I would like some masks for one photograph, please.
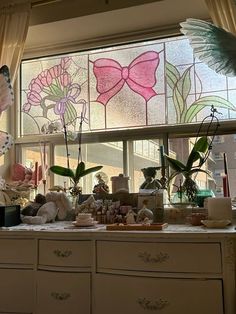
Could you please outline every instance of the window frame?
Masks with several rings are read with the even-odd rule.
[[[169,138],[192,137],[196,136],[199,127],[199,123],[192,123],[188,124],[152,126],[128,129],[101,131],[84,132],[82,136],[82,144],[99,143],[123,141],[123,153],[124,175],[131,176],[133,165],[129,157],[133,151],[133,141],[138,140],[162,138],[166,153],[169,152],[168,142]],[[178,25],[168,27],[142,30],[128,33],[106,36],[102,38],[94,39],[81,42],[65,43],[59,43],[49,47],[37,47],[29,49],[24,52],[23,60],[62,54],[108,47],[114,45],[118,46],[124,44],[139,42],[176,36],[181,35],[179,29]],[[15,159],[14,162],[22,162],[22,148],[26,146],[31,146],[36,145],[40,142],[48,142],[50,154],[48,163],[52,164],[54,157],[54,149],[55,145],[63,145],[64,141],[63,134],[42,135],[38,135],[37,139],[33,136],[19,137],[20,131],[20,127],[18,118],[20,102],[20,76],[18,76],[14,86],[15,92],[15,98],[17,105],[12,110],[11,117],[15,123],[11,123],[11,133],[15,137],[14,155]],[[231,134],[236,133],[236,122],[231,120],[229,121],[221,121],[220,126],[217,132],[217,135]],[[204,123],[199,136],[203,135],[207,131],[208,123]],[[52,185],[54,182],[52,173],[50,176],[50,181]],[[74,144],[70,140],[68,144]]]

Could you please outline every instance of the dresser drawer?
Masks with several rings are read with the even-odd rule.
[[[148,271],[167,272],[185,272],[197,273],[201,272],[210,273],[218,273],[222,272],[220,243],[157,243],[143,242],[99,241],[97,243],[97,270],[113,269],[114,270]]]
[[[3,264],[15,264],[13,265],[21,264],[32,265],[35,261],[35,252],[36,252],[34,244],[35,244],[34,240],[22,239],[0,239],[0,265]]]
[[[67,314],[65,313],[74,314],[90,314],[90,304],[91,300],[90,289],[91,282],[90,278],[90,274],[86,273],[72,273],[52,272],[38,271],[37,278],[37,314]]]
[[[138,314],[152,313],[173,314],[207,314],[211,313],[218,314],[223,314],[222,280],[207,280],[152,278],[112,275],[97,274],[95,277],[95,291],[94,314],[129,314],[133,313]]]
[[[4,269],[0,269],[0,313],[33,313],[34,291],[34,282],[33,280],[34,276],[32,270],[26,270]]]
[[[92,254],[92,250],[91,241],[73,241],[51,240],[39,240],[39,265],[70,267],[91,267]]]

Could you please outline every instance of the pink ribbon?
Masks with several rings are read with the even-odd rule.
[[[97,97],[97,101],[105,105],[107,104],[110,99],[120,91],[126,82],[129,88],[143,97],[147,101],[151,98],[157,94],[153,89],[153,87],[156,83],[155,73],[160,61],[158,53],[154,51],[150,51],[144,53],[140,55],[132,61],[128,67],[123,67],[116,61],[112,59],[104,58],[97,59],[94,63],[93,70],[97,80],[97,90],[100,95]]]

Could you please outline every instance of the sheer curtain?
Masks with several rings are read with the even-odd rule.
[[[0,65],[6,64],[10,69],[11,77],[11,81],[14,82],[22,56],[25,42],[29,25],[29,21],[31,9],[30,1],[25,1],[20,3],[13,3],[0,7]]]
[[[211,17],[214,24],[218,26],[222,27],[232,33],[236,34],[236,6],[234,0],[205,0],[205,2],[208,8]]]
[[[29,21],[31,9],[31,5],[30,1],[20,0],[5,1],[4,3],[0,0],[0,66],[5,64],[9,67],[12,85],[14,83],[21,60],[24,49],[25,42],[29,25]],[[10,132],[15,137],[15,115],[17,111],[14,103],[14,108],[4,111],[0,118],[0,130]],[[11,171],[11,164],[15,162],[15,153],[14,149],[11,149],[7,154],[0,157],[0,175],[7,179],[10,177]]]

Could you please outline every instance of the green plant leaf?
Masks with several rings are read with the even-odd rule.
[[[186,166],[186,170],[189,171],[190,171],[193,166],[193,163],[200,159],[201,157],[200,153],[197,151],[192,150],[188,158]]]
[[[175,107],[176,115],[176,122],[179,123],[180,123],[181,119],[182,114],[183,116],[184,106],[184,100],[181,94],[178,89],[177,84],[174,88],[173,93],[173,102]]]
[[[74,173],[70,168],[66,168],[61,166],[54,165],[49,168],[52,172],[58,175],[69,177],[73,179],[74,181],[75,177]]]
[[[78,163],[75,173],[75,178],[77,182],[78,182],[81,177],[81,174],[84,172],[85,168],[85,164],[82,160],[80,163]]]
[[[202,161],[204,157],[203,154],[204,153],[207,151],[209,144],[208,145],[208,140],[206,136],[202,136],[197,140],[192,149],[188,158],[186,166],[187,171],[191,170],[192,166],[193,168],[193,163],[197,161],[198,160]]]
[[[56,84],[52,84],[50,85],[50,89],[56,97],[57,96],[63,97],[63,90],[62,92],[61,88],[59,88]]]
[[[196,151],[204,153],[206,152],[209,146],[208,140],[207,136],[203,136],[199,138],[194,145],[193,150]]]
[[[231,110],[236,111],[236,108],[232,103],[225,99],[219,96],[205,96],[207,97],[203,97],[195,101],[188,109],[184,118],[184,122],[188,123],[193,121],[193,119],[202,109],[206,107],[211,107],[213,104],[215,108],[225,108]]]
[[[172,169],[178,172],[182,172],[185,168],[185,165],[179,161],[170,157],[166,155],[166,158],[169,164]]]
[[[186,102],[187,97],[189,94],[191,87],[190,73],[191,67],[190,67],[186,69],[180,78],[177,83],[177,87],[179,91],[182,96],[184,101]]]
[[[101,169],[103,166],[97,166],[93,167],[86,169],[82,172],[80,176],[82,177],[93,172],[95,172]]]
[[[65,124],[68,125],[74,125],[75,127],[77,114],[75,107],[74,109],[74,105],[69,101],[67,101],[66,106],[65,115],[64,113]]]
[[[167,83],[172,90],[173,90],[178,81],[180,77],[180,74],[176,67],[170,63],[166,61],[165,63],[165,67],[166,77]]]

